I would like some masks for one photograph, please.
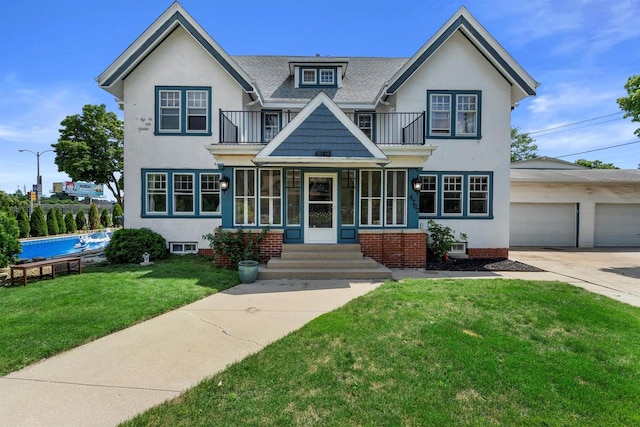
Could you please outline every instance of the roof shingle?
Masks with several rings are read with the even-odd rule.
[[[294,88],[294,78],[290,75],[289,62],[302,62],[327,61],[327,57],[271,56],[232,56],[233,60],[254,80],[262,96],[265,103],[280,103],[284,102],[295,103],[306,103],[322,90],[336,103],[374,104],[378,95],[386,82],[405,64],[408,58],[356,57],[338,58],[339,61],[348,60],[348,67],[340,88]]]

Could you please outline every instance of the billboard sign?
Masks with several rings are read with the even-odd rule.
[[[104,197],[103,186],[102,184],[98,184],[82,182],[76,182],[66,181],[65,184],[64,192],[71,196],[81,197],[100,198]]]

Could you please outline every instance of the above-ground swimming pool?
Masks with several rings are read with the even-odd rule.
[[[22,245],[22,251],[19,256],[19,259],[30,259],[38,257],[48,258],[104,249],[108,243],[112,232],[95,232],[97,233],[70,236],[54,237],[21,241]]]

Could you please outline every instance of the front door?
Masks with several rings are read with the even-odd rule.
[[[317,173],[309,173],[305,175],[305,243],[337,243],[337,174]]]

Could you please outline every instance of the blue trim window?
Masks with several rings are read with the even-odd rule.
[[[456,95],[456,136],[477,136],[477,95]]]
[[[382,172],[377,170],[362,170],[360,173],[360,226],[382,226],[382,201],[383,197]]]
[[[302,69],[302,74],[301,85],[316,85],[317,83],[317,69]]]
[[[462,210],[463,196],[462,189],[462,176],[458,175],[445,175],[443,178],[443,215],[461,215],[463,211]]]
[[[220,214],[220,200],[221,196],[220,191],[220,174],[203,174],[200,175],[200,199],[201,203],[200,210],[202,213],[215,214]]]
[[[469,215],[487,215],[489,211],[489,177],[485,175],[473,175],[468,177],[469,205]]]
[[[166,132],[180,132],[181,129],[180,124],[180,113],[181,95],[180,91],[161,90],[159,93],[159,103],[158,107],[159,123],[159,131]]]
[[[156,91],[156,119],[155,134],[160,135],[211,135],[211,87],[169,87],[157,86]]]
[[[260,169],[260,197],[259,201],[260,209],[260,225],[273,225],[278,226],[282,225],[282,170]]]
[[[142,196],[142,217],[212,217],[220,215],[221,194],[219,182],[221,173],[213,173],[209,171],[187,170],[142,170],[142,186],[144,190]]]
[[[239,226],[256,225],[256,169],[235,169],[234,174],[235,179],[234,192],[234,225]]]
[[[208,92],[203,90],[187,90],[187,131],[208,131],[208,112],[209,108],[208,99]]]
[[[356,119],[356,123],[358,127],[370,140],[374,141],[375,136],[374,132],[375,120],[375,113],[371,112],[363,112],[357,111],[355,114]]]
[[[419,177],[421,186],[419,196],[419,214],[422,215],[435,216],[437,213],[437,176],[433,175],[425,175]]]
[[[477,139],[481,138],[480,125],[480,119],[481,91],[433,91],[429,90],[427,93],[427,107],[428,111],[427,118],[428,122],[427,127],[427,136],[431,138],[458,138]]]
[[[407,187],[407,172],[404,170],[399,170],[395,171],[386,171],[386,216],[385,225],[390,226],[402,226],[406,225]]]
[[[262,111],[262,142],[269,142],[279,133],[281,125],[281,111]]]
[[[341,215],[340,216],[340,224],[343,226],[355,226],[356,198],[356,170],[342,170],[341,173],[340,208]]]
[[[320,69],[319,72],[319,84],[322,85],[327,85],[331,86],[335,85],[335,69]]]
[[[146,173],[146,214],[167,214],[167,173]]]
[[[301,197],[302,177],[302,173],[300,169],[292,169],[286,171],[286,183],[287,225],[292,226],[299,226],[301,223]]]
[[[420,218],[459,218],[464,219],[477,218],[492,219],[492,172],[435,172],[430,174],[420,176],[421,186],[418,205]]]
[[[173,213],[180,215],[188,214],[192,215],[194,212],[194,176],[190,173],[181,174],[173,174]]]
[[[338,87],[337,76],[337,67],[300,67],[299,76],[299,87],[330,88],[334,88]]]

